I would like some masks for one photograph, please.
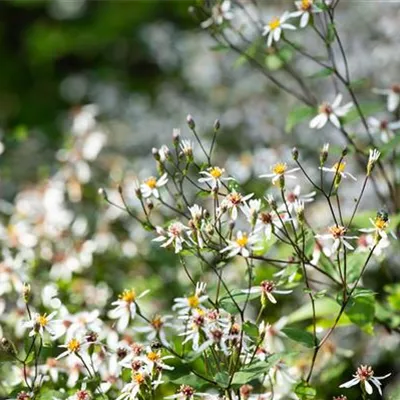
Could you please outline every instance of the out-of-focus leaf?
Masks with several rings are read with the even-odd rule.
[[[283,328],[281,331],[289,338],[294,341],[298,342],[307,347],[311,348],[315,347],[315,340],[314,336],[310,333],[304,330],[295,328]]]
[[[275,354],[268,357],[267,361],[260,361],[256,362],[249,367],[239,371],[235,373],[232,384],[238,385],[242,385],[247,383],[254,379],[267,373],[274,366],[278,363],[281,357],[279,354]]]
[[[314,108],[312,107],[302,107],[292,110],[288,115],[286,121],[285,130],[287,133],[291,133],[296,125],[308,118],[314,116],[316,112]]]
[[[382,105],[381,103],[373,102],[367,102],[369,103],[364,103],[360,104],[360,108],[364,116],[368,116],[376,113],[380,111],[382,111]],[[343,125],[359,120],[361,118],[359,113],[356,107],[353,104],[353,108],[341,119]]]
[[[341,307],[333,300],[329,298],[325,297],[325,298],[316,299],[315,303],[316,313],[316,317],[319,318],[333,315],[337,315]],[[293,323],[313,318],[313,314],[312,309],[310,302],[307,303],[292,313],[288,317],[288,323]]]
[[[316,389],[306,382],[304,381],[300,383],[295,387],[295,392],[301,400],[310,400],[315,399],[316,395]]]
[[[331,68],[324,68],[309,76],[308,77],[312,79],[328,77],[332,75],[334,72],[335,71]]]
[[[375,316],[375,300],[373,292],[365,291],[361,293],[356,290],[354,295],[347,305],[345,309],[345,313],[349,318],[352,322],[361,327],[365,332],[371,333],[372,324]]]

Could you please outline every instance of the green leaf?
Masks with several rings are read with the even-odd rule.
[[[188,385],[192,387],[197,390],[202,389],[200,388],[204,387],[207,382],[203,380],[191,372],[190,374],[184,375],[178,378],[171,380],[171,382],[172,382],[179,385],[183,384]]]
[[[288,134],[292,132],[294,127],[301,122],[306,119],[312,116],[316,113],[315,109],[312,107],[302,107],[292,110],[288,115],[286,121],[285,130]]]
[[[319,318],[338,314],[340,307],[335,301],[329,298],[326,297],[315,300],[316,317]],[[312,307],[310,301],[292,313],[288,317],[288,324],[293,323],[313,318],[313,312]]]
[[[236,305],[232,299],[233,298],[238,305],[246,301],[247,297],[249,298],[249,301],[257,298],[260,297],[260,293],[252,293],[250,294],[241,292],[240,290],[234,290],[232,291],[231,292],[232,298],[228,295],[226,295],[220,299],[219,304],[219,305],[227,311],[232,314],[238,313],[238,309]]]
[[[373,328],[372,322],[373,323],[375,315],[375,300],[373,292],[368,293],[364,290],[362,293],[357,289],[347,305],[344,312],[349,318],[353,323],[361,327],[366,332],[370,333]]]
[[[358,278],[360,274],[364,264],[365,260],[365,254],[359,253],[350,253],[347,257],[347,272],[346,274],[348,283],[352,283],[356,281]]]
[[[400,135],[397,135],[387,143],[380,147],[381,155],[381,157],[379,158],[383,159],[391,155],[393,151],[400,143]]]
[[[249,367],[239,371],[235,373],[233,379],[232,384],[237,385],[242,385],[247,383],[254,379],[258,378],[266,373],[274,366],[278,363],[281,358],[281,354],[274,354],[270,356],[266,361],[260,361],[256,362]]]
[[[307,77],[313,79],[319,78],[322,78],[331,76],[334,72],[335,71],[331,68],[323,68],[317,72]]]
[[[301,400],[310,400],[315,399],[316,395],[316,389],[311,386],[311,385],[304,381],[296,385],[295,392]]]
[[[227,388],[229,384],[230,379],[230,375],[225,371],[221,372],[219,372],[215,375],[214,380],[223,388]]]
[[[315,347],[315,340],[314,336],[310,333],[304,330],[295,328],[283,328],[282,331],[288,338],[299,343],[300,343],[309,348],[311,348]],[[318,341],[317,339],[317,343],[318,345]]]
[[[329,23],[328,26],[326,40],[328,44],[334,42],[336,34],[335,36],[335,34],[336,28],[334,24],[335,23]]]
[[[257,325],[247,320],[243,326],[243,328],[244,332],[251,338],[254,340],[258,338],[259,336],[258,328]]]

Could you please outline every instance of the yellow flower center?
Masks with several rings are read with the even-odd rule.
[[[335,239],[338,238],[342,237],[345,233],[346,232],[346,228],[342,226],[332,226],[328,228],[330,229],[329,230],[332,235]]]
[[[36,323],[42,327],[46,326],[48,323],[48,319],[46,315],[47,314],[45,314],[37,316],[36,321]]]
[[[156,330],[160,330],[163,324],[161,317],[157,315],[151,320],[151,324]]]
[[[134,289],[130,289],[130,290],[127,289],[123,291],[123,293],[118,297],[122,300],[128,303],[131,303],[135,301],[136,295]]]
[[[287,169],[287,164],[285,163],[278,163],[274,165],[272,169],[273,173],[277,175],[281,175],[285,173]]]
[[[379,230],[384,230],[387,226],[387,221],[377,216],[374,222],[374,226]]]
[[[339,163],[335,163],[332,168],[337,172],[342,173],[344,172],[346,165],[346,163],[345,162],[341,162]]]
[[[144,375],[141,373],[137,372],[133,374],[132,379],[134,381],[139,385],[144,383],[145,379]]]
[[[280,27],[280,19],[276,17],[275,17],[269,22],[269,26],[271,30],[274,30]]]
[[[248,243],[248,237],[245,233],[242,237],[238,237],[236,240],[236,243],[241,247],[245,247]]]
[[[70,340],[67,345],[67,349],[71,352],[75,353],[79,351],[80,349],[80,341],[75,338],[74,338]]]
[[[148,359],[153,362],[158,361],[160,358],[159,354],[155,353],[157,352],[149,352],[147,355],[147,357]]]
[[[193,308],[197,308],[200,303],[199,299],[197,295],[193,295],[188,298],[188,301],[189,307]]]
[[[149,177],[149,178],[145,180],[145,184],[150,188],[152,189],[156,188],[157,181],[155,177]]]
[[[217,167],[212,167],[210,171],[210,175],[215,179],[216,179],[220,178],[223,173],[223,170],[221,168]]]
[[[309,10],[310,9],[312,5],[312,1],[310,0],[302,0],[301,7],[302,10],[305,11]]]

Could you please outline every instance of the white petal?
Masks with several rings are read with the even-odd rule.
[[[368,381],[367,379],[364,383],[366,392],[370,395],[373,393],[373,389],[369,382]]]

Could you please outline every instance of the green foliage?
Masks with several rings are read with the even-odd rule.
[[[316,343],[315,340],[314,336],[310,333],[302,329],[294,328],[283,328],[282,331],[287,337],[296,342],[301,344],[306,347],[311,348],[315,347],[316,344],[318,344],[318,339]]]

